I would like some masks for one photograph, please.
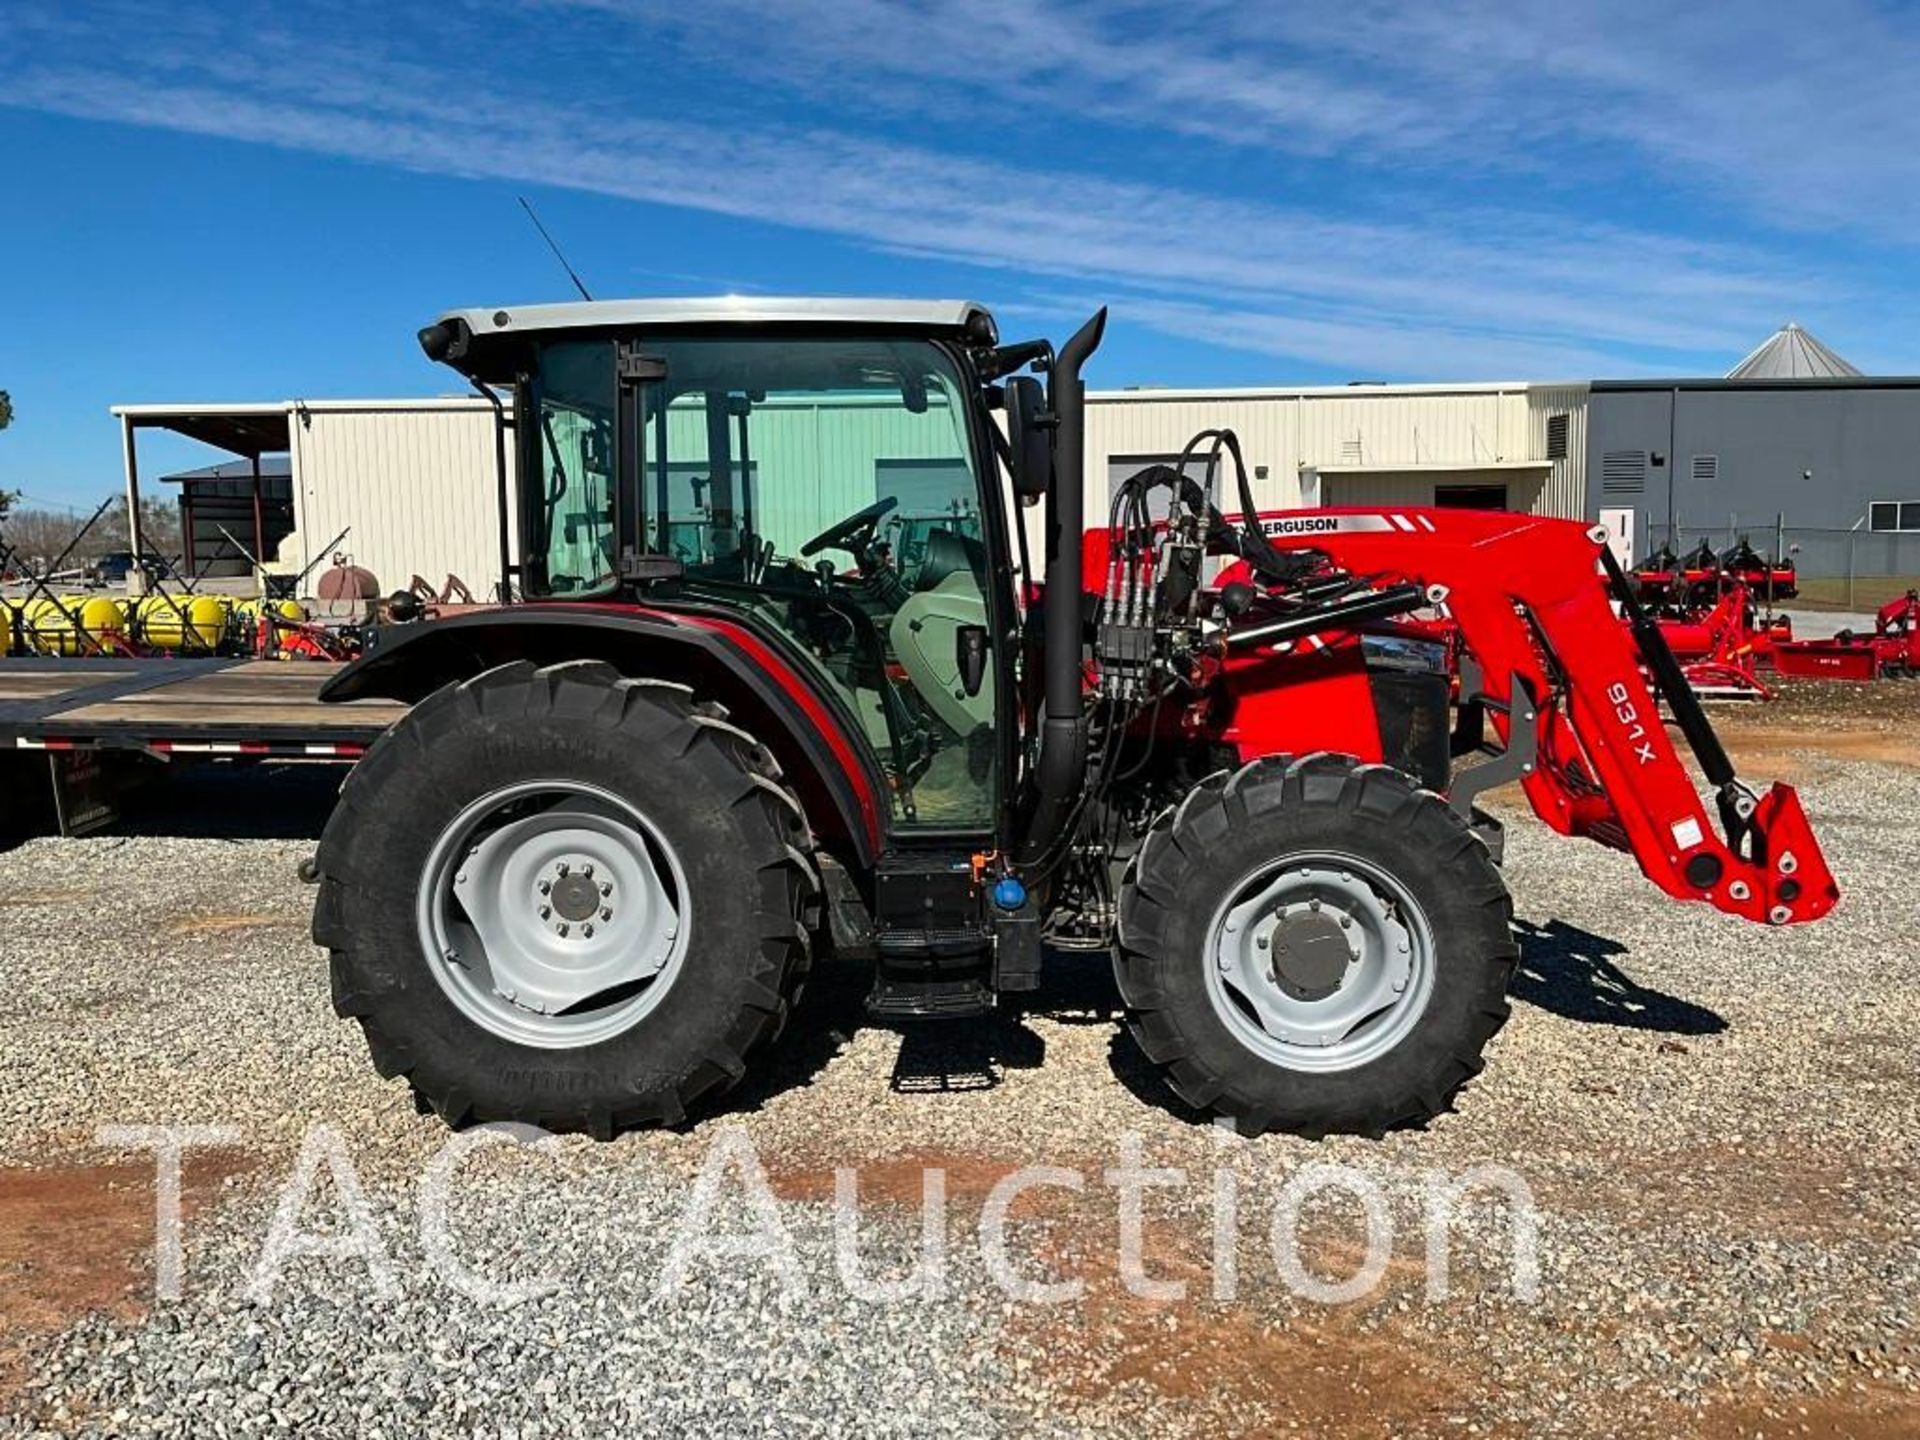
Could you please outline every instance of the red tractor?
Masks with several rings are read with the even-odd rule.
[[[1793,791],[1744,787],[1598,534],[1570,521],[1434,510],[1258,512],[1230,432],[1195,440],[1229,498],[1173,467],[1150,467],[1122,485],[1103,527],[1083,522],[1083,365],[1100,341],[1104,311],[1064,343],[1002,343],[987,311],[964,303],[732,299],[571,304],[451,313],[421,333],[423,348],[496,400],[503,575],[520,601],[390,629],[325,694],[413,702],[350,775],[319,849],[314,938],[330,950],[335,1008],[362,1024],[376,1065],[452,1124],[504,1118],[605,1136],[630,1125],[674,1122],[734,1084],[787,1019],[819,944],[872,961],[875,1016],[964,1018],[1038,985],[1047,954],[1109,949],[1132,1033],[1182,1098],[1255,1130],[1380,1132],[1445,1110],[1508,1013],[1505,988],[1516,957],[1496,826],[1473,802],[1492,785],[1515,780],[1550,827],[1629,851],[1665,892],[1772,925],[1820,917],[1838,894]],[[1710,818],[1642,676],[1644,664],[1705,774],[1718,815]],[[906,548],[886,541],[893,512],[969,517]],[[1025,505],[1044,504],[1031,561]]]

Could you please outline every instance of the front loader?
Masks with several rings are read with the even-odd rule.
[[[1818,918],[1838,894],[1791,789],[1746,789],[1597,537],[1575,522],[1422,510],[1259,513],[1230,431],[1195,437],[1209,481],[1153,466],[1121,485],[1105,518],[1084,515],[1082,367],[1101,340],[1104,311],[1063,344],[1002,343],[987,311],[962,303],[730,299],[614,302],[452,312],[421,333],[422,347],[496,401],[504,605],[391,629],[323,695],[412,702],[350,775],[319,848],[314,938],[330,951],[335,1008],[362,1024],[376,1065],[452,1124],[508,1119],[605,1136],[638,1123],[674,1123],[736,1082],[793,1010],[819,945],[872,964],[871,1013],[893,1019],[977,1016],[1039,983],[1049,954],[1107,950],[1134,1035],[1184,1100],[1258,1130],[1382,1132],[1446,1109],[1503,1020],[1515,952],[1496,824],[1473,802],[1492,785],[1515,780],[1549,826],[1626,849],[1666,893],[1774,925]],[[1710,816],[1660,717],[1663,698],[1709,786]]]

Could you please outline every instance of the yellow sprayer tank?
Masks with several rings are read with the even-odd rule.
[[[104,596],[87,597],[70,595],[57,598],[30,599],[20,603],[26,652],[47,655],[70,656],[91,653],[108,644],[108,638],[124,635],[127,629],[127,608],[124,603]],[[7,617],[10,630],[11,616]]]
[[[298,623],[305,620],[305,613],[298,601],[288,598],[278,599],[249,599],[238,601],[232,608],[236,621],[255,623],[264,615],[270,615],[284,623]]]
[[[224,597],[209,595],[169,595],[153,594],[140,599],[134,624],[137,638],[145,646],[156,649],[204,651],[214,649],[224,638],[230,621],[231,601]]]

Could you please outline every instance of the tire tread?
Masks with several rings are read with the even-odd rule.
[[[813,958],[808,917],[818,911],[820,882],[804,812],[767,747],[728,718],[725,708],[674,682],[624,676],[603,661],[576,660],[539,668],[524,660],[502,665],[433,693],[377,739],[350,773],[315,854],[319,883],[313,922],[314,940],[328,950],[332,1000],[336,1015],[360,1024],[375,1068],[385,1078],[404,1078],[421,1104],[455,1127],[478,1120],[513,1119],[557,1130],[582,1130],[600,1139],[642,1124],[679,1125],[694,1107],[741,1081],[754,1054],[782,1028],[800,993]],[[355,947],[347,919],[346,890],[356,882],[357,835],[380,813],[375,797],[423,752],[468,723],[505,716],[553,718],[635,732],[636,742],[660,744],[730,792],[752,847],[748,858],[760,883],[754,969],[725,1037],[683,1075],[611,1105],[600,1099],[531,1098],[507,1115],[483,1114],[457,1073],[424,1063],[391,1024],[393,988]]]
[[[1511,898],[1484,849],[1440,798],[1399,770],[1327,751],[1299,757],[1271,756],[1207,778],[1155,823],[1122,881],[1115,972],[1130,1028],[1145,1057],[1161,1068],[1172,1091],[1193,1108],[1235,1120],[1248,1136],[1281,1127],[1316,1138],[1335,1130],[1377,1136],[1396,1128],[1422,1125],[1451,1108],[1456,1093],[1484,1067],[1483,1051],[1511,1013],[1505,991],[1519,954],[1511,935]],[[1192,960],[1169,952],[1174,912],[1218,838],[1275,811],[1335,810],[1352,821],[1403,828],[1418,836],[1431,859],[1471,910],[1472,936],[1466,937],[1476,993],[1444,1059],[1427,1074],[1378,1087],[1361,1106],[1317,1115],[1292,1106],[1286,1114],[1267,1096],[1234,1086],[1234,1055],[1178,1021],[1167,984],[1169,969]]]

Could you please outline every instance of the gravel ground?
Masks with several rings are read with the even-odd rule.
[[[1912,687],[1876,687],[1840,720],[1814,700],[1731,717],[1732,742],[1792,770],[1847,896],[1828,923],[1768,932],[1659,898],[1622,857],[1515,820],[1508,855],[1526,953],[1513,1018],[1454,1116],[1383,1142],[1228,1141],[1181,1112],[1113,1022],[1104,963],[1062,957],[1037,1001],[989,1026],[899,1033],[862,1024],[859,977],[829,969],[769,1063],[725,1112],[684,1131],[488,1150],[464,1161],[447,1214],[453,1255],[493,1281],[551,1288],[511,1306],[463,1294],[424,1258],[420,1190],[447,1134],[369,1069],[356,1031],[333,1020],[294,868],[324,797],[324,776],[292,771],[259,788],[210,777],[178,793],[200,833],[37,842],[0,856],[0,1364],[0,1429],[114,1433],[582,1433],[1143,1433],[1891,1435],[1920,1434],[1920,1130],[1910,835],[1920,798]],[[1293,1294],[1276,1276],[1267,1225],[1283,1185],[1313,1163],[1354,1166],[1385,1194],[1397,1244],[1379,1285],[1338,1304]],[[316,1126],[349,1158],[391,1286],[354,1253],[288,1258],[270,1294],[251,1293],[277,1202]],[[1422,1228],[1428,1175],[1507,1166],[1532,1190],[1539,1222],[1537,1298],[1515,1297],[1504,1206],[1464,1205],[1449,1295],[1430,1293]],[[187,1166],[184,1294],[154,1300],[151,1160],[93,1143],[97,1124],[227,1124],[239,1142]],[[901,1274],[919,1245],[922,1170],[945,1172],[951,1229],[943,1294],[887,1301],[857,1300],[838,1277],[830,1205],[838,1165],[860,1167],[860,1254],[870,1273]],[[734,1236],[774,1222],[793,1238],[792,1283],[767,1259],[696,1263],[677,1286],[663,1284],[702,1172],[744,1140],[777,1201],[761,1216],[731,1171],[710,1228]],[[996,1179],[1035,1163],[1083,1171],[1085,1190],[1032,1190],[1014,1207],[1010,1251],[1023,1274],[1084,1279],[1084,1293],[1058,1304],[1012,1301],[993,1277],[974,1223]],[[1101,1178],[1129,1134],[1190,1183],[1147,1193],[1147,1272],[1188,1282],[1184,1300],[1141,1299],[1118,1281],[1115,1192]],[[1359,1264],[1360,1212],[1339,1200],[1309,1207],[1297,1230],[1309,1270],[1336,1280]],[[1214,1195],[1223,1169],[1238,1193],[1237,1296],[1215,1300]],[[321,1171],[301,1226],[350,1241],[339,1192]]]

